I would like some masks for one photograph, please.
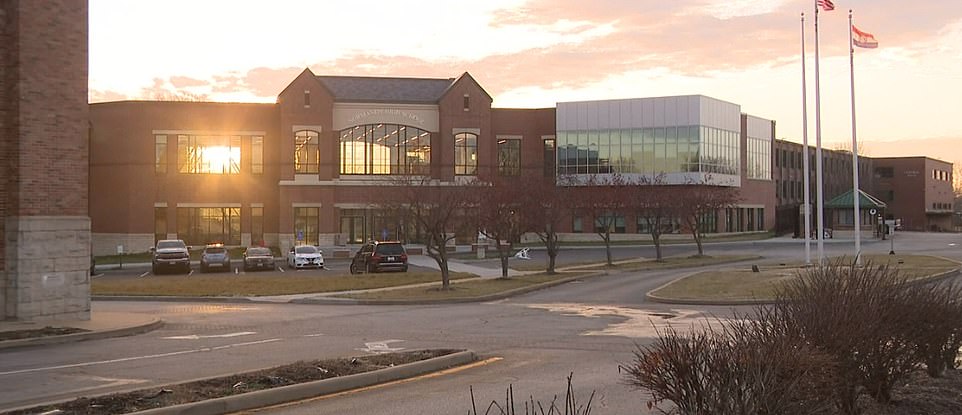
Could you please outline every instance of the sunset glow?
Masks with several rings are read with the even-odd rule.
[[[801,142],[800,12],[806,12],[810,127],[813,132],[814,60],[813,0],[683,0],[672,2],[533,0],[395,2],[372,0],[344,3],[300,1],[261,2],[251,1],[146,1],[93,0],[90,5],[90,101],[142,99],[273,102],[279,93],[305,66],[322,75],[340,75],[450,78],[469,71],[495,99],[495,107],[549,107],[564,101],[700,94],[741,104],[742,111],[777,121],[777,137]],[[962,110],[962,78],[957,67],[962,58],[962,1],[925,0],[907,5],[896,0],[837,0],[835,11],[820,14],[823,138],[826,143],[851,142],[847,10],[852,8],[858,27],[875,35],[880,48],[855,50],[856,96],[859,138],[871,152],[873,142],[962,139],[962,124],[955,122]],[[962,150],[940,147],[937,152],[914,145],[897,147],[909,152],[962,161]],[[323,24],[292,23],[291,16],[323,16]]]

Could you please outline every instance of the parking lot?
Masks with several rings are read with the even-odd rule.
[[[252,275],[270,277],[275,277],[287,275],[308,276],[316,276],[320,277],[349,275],[350,259],[344,258],[331,259],[325,258],[325,266],[321,269],[289,269],[285,259],[277,260],[274,270],[260,270],[244,271],[242,260],[232,260],[230,270],[205,272],[204,275]],[[114,278],[146,278],[184,275],[182,273],[166,272],[155,274],[151,271],[150,264],[139,264],[126,264],[122,266],[114,264],[98,265],[96,273],[91,277],[96,279],[103,278],[107,279]],[[411,264],[408,272],[428,272],[433,270],[421,267]],[[201,273],[199,264],[195,261],[191,265],[190,275],[197,275]]]

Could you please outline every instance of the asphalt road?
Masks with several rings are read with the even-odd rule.
[[[486,361],[477,367],[364,391],[262,410],[270,414],[334,414],[467,413],[471,408],[469,389],[473,387],[480,414],[491,400],[503,401],[506,387],[513,385],[517,404],[530,396],[547,404],[556,394],[563,401],[566,376],[573,372],[575,390],[582,403],[594,391],[593,414],[645,413],[646,395],[625,385],[618,366],[631,360],[636,345],[651,342],[656,328],[668,323],[680,329],[703,323],[705,316],[724,318],[733,313],[730,307],[671,306],[651,303],[644,298],[645,292],[693,270],[623,273],[585,279],[550,289],[496,302],[473,304],[392,306],[355,306],[141,302],[94,302],[94,310],[144,313],[166,320],[164,328],[144,335],[0,352],[0,410],[55,399],[158,386],[167,383],[262,368],[299,360],[425,348],[460,348],[476,350]],[[962,259],[962,234],[905,234],[896,241],[897,252],[918,252]],[[774,262],[800,258],[804,251],[799,243],[772,241],[708,245],[706,254],[756,253]],[[580,262],[604,258],[603,249],[571,250],[563,252],[563,261]],[[616,248],[616,257],[645,255],[647,248]],[[888,253],[888,241],[863,244],[866,252]],[[831,256],[852,251],[851,245],[825,244]],[[533,261],[543,260],[543,252],[532,251]],[[665,249],[690,250],[694,247],[674,246]],[[497,261],[483,261],[478,264],[497,266]]]

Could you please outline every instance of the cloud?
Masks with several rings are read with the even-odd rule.
[[[202,86],[207,85],[206,81],[184,76],[173,76],[169,78],[169,82],[176,88],[180,88]]]
[[[108,90],[104,90],[88,89],[88,102],[92,103],[125,100],[129,98],[128,96],[122,93],[116,91]]]

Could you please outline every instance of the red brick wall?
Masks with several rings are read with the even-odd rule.
[[[504,109],[494,108],[491,112],[491,123],[494,136],[503,135],[522,135],[521,152],[521,163],[522,175],[540,177],[544,175],[544,145],[542,136],[556,136],[556,108],[534,109]],[[495,153],[497,148],[495,143]]]
[[[454,176],[454,129],[471,129],[475,128],[480,130],[478,149],[478,163],[479,177],[490,173],[492,167],[496,165],[496,146],[491,127],[491,108],[492,100],[487,94],[470,75],[465,74],[457,80],[445,94],[439,102],[439,133],[432,136],[432,175],[443,180],[452,180]],[[469,96],[469,111],[464,110],[464,95]]]

